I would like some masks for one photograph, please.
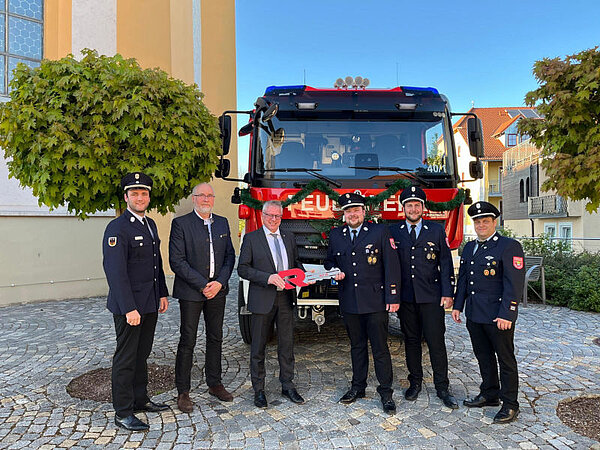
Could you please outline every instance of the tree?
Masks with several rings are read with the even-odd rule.
[[[33,69],[22,64],[18,65],[11,83],[11,100],[0,107],[0,144],[8,161],[9,176],[18,179],[22,186],[32,188],[40,203],[52,209],[63,205],[83,219],[92,212],[124,208],[123,195],[119,185],[121,177],[131,171],[143,171],[154,179],[151,206],[162,213],[173,210],[178,201],[189,195],[192,186],[199,182],[208,180],[215,170],[220,150],[220,135],[217,122],[202,102],[203,95],[195,85],[189,86],[158,69],[142,70],[135,59],[125,59],[121,56],[100,56],[94,51],[86,49],[82,60],[78,61],[71,55],[57,61],[44,60],[38,68]]]
[[[540,86],[536,89],[526,94],[525,101],[527,105],[534,106],[544,116],[544,120],[522,119],[519,124],[519,132],[529,134],[532,140],[542,151],[543,160],[542,165],[548,177],[541,188],[545,190],[554,189],[559,195],[575,200],[589,200],[585,208],[590,212],[597,210],[600,204],[600,53],[596,47],[570,56],[566,56],[564,60],[559,58],[545,59],[535,62],[533,72]]]

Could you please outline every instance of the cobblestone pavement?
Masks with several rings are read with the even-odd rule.
[[[198,342],[191,397],[197,406],[192,414],[181,413],[176,407],[176,390],[171,390],[154,398],[172,405],[173,410],[162,414],[139,414],[152,425],[148,433],[128,433],[113,424],[114,413],[110,404],[72,399],[64,389],[71,379],[95,368],[110,366],[115,341],[112,321],[102,298],[37,303],[0,308],[0,448],[254,448],[500,448],[587,448],[598,443],[575,433],[559,421],[554,410],[559,400],[583,394],[600,395],[600,348],[591,341],[600,335],[600,315],[570,311],[564,308],[537,306],[522,307],[515,338],[519,365],[521,414],[517,422],[507,425],[493,425],[492,420],[497,408],[449,410],[435,396],[427,353],[424,357],[426,387],[416,402],[405,402],[401,393],[407,385],[402,340],[390,335],[398,410],[392,417],[383,413],[375,388],[376,380],[371,376],[366,398],[348,406],[335,403],[348,387],[351,376],[348,340],[340,321],[327,323],[319,335],[313,323],[300,324],[296,337],[296,382],[298,390],[308,401],[303,405],[295,405],[280,396],[275,345],[268,345],[267,386],[268,410],[257,410],[252,404],[253,394],[249,378],[249,347],[242,342],[239,334],[236,309],[237,292],[233,289],[228,300],[223,351],[224,385],[236,395],[233,403],[220,403],[208,394],[202,375],[204,341],[201,330]],[[466,328],[453,323],[447,316],[447,336],[451,386],[458,401],[478,392],[479,376]],[[179,311],[177,301],[172,301],[169,311],[160,317],[151,362],[173,366],[178,338]]]

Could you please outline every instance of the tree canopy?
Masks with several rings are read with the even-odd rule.
[[[533,142],[542,149],[543,160],[542,165],[548,177],[542,186],[544,190],[554,189],[561,196],[575,200],[588,200],[586,207],[589,212],[597,210],[600,204],[600,53],[597,47],[563,58],[544,59],[535,63],[533,72],[539,84],[538,88],[526,94],[525,101],[527,105],[534,106],[544,116],[544,120],[522,119],[519,124],[520,131],[530,135]]]
[[[203,95],[195,85],[190,86],[158,69],[141,69],[135,59],[125,59],[121,56],[100,56],[94,51],[86,49],[80,62],[71,55],[56,61],[44,60],[38,68],[30,68],[23,64],[18,65],[11,83],[11,100],[0,106],[0,141],[9,169],[9,176],[18,179],[22,187],[31,187],[40,204],[52,208],[62,206],[82,218],[93,212],[124,207],[123,194],[119,184],[123,175],[133,171],[142,171],[153,177],[154,185],[151,195],[151,206],[162,213],[173,210],[178,201],[189,195],[194,184],[210,179],[214,172],[220,151],[220,135],[216,119],[202,102]]]

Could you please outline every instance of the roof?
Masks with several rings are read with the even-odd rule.
[[[511,125],[522,117],[540,117],[534,107],[492,107],[490,108],[471,108],[468,112],[476,114],[481,121],[483,126],[484,154],[482,160],[493,161],[502,161],[502,154],[508,149],[497,137]],[[470,116],[463,116],[459,121],[454,124],[453,131],[460,133],[464,140],[468,143],[467,134],[467,118]]]

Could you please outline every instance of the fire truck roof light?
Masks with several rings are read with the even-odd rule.
[[[275,93],[277,91],[284,91],[289,90],[287,91],[298,90],[304,90],[306,86],[304,85],[279,86],[273,86],[266,87],[265,94],[263,95],[267,95]]]
[[[439,92],[437,89],[430,87],[417,87],[405,86],[401,86],[404,91],[408,90],[409,91],[413,91],[430,92],[435,94],[439,94]]]

